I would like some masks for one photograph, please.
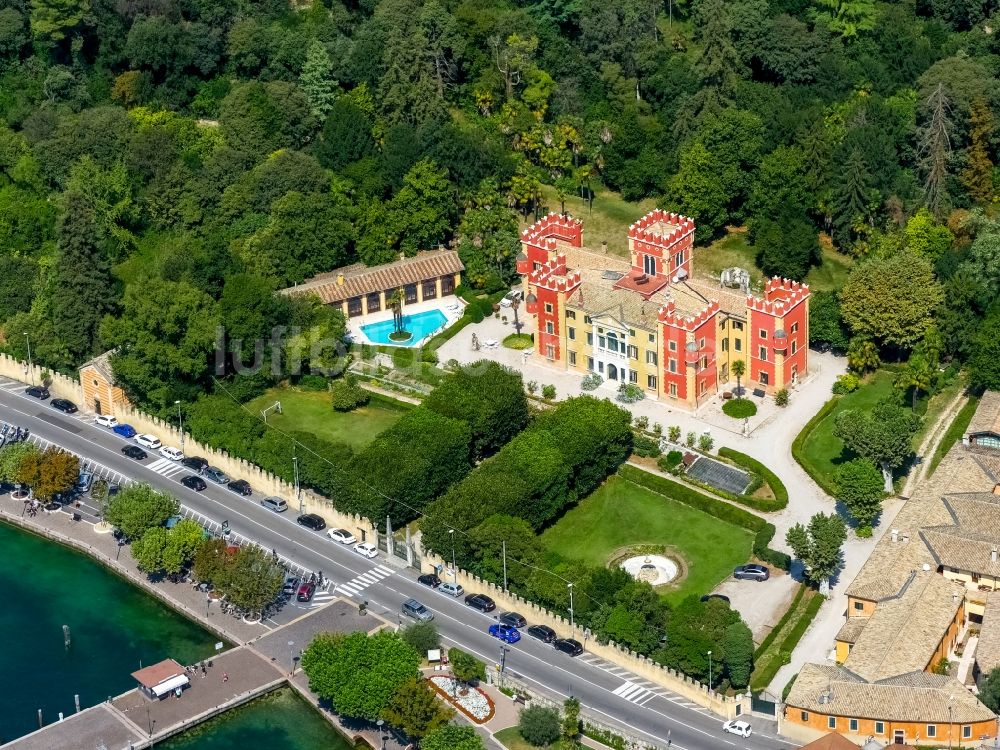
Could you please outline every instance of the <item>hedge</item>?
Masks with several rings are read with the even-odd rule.
[[[825,403],[821,408],[809,421],[795,438],[791,448],[793,457],[820,488],[829,495],[835,497],[837,493],[831,479],[819,472],[804,458],[803,447],[806,440],[815,427],[833,411],[839,401],[839,397],[834,397]]]
[[[788,555],[768,547],[776,532],[774,525],[752,513],[688,487],[666,477],[652,474],[630,465],[623,465],[619,470],[619,474],[625,479],[652,491],[702,511],[719,519],[754,532],[753,553],[757,558],[786,571],[790,568],[791,560]]]
[[[745,454],[727,447],[721,447],[718,452],[720,456],[724,457],[745,468],[762,478],[765,483],[769,486],[774,496],[773,502],[764,501],[771,506],[770,510],[781,510],[787,506],[789,499],[788,492],[781,479],[767,467],[755,459]]]
[[[757,687],[763,688],[770,684],[782,666],[791,662],[792,653],[818,612],[826,598],[817,594],[806,606],[804,613],[797,621],[791,630],[782,641],[777,655],[767,664],[766,668],[756,675],[754,681]]]

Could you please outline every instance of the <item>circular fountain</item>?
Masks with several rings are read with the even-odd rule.
[[[618,565],[637,580],[648,582],[654,587],[669,583],[677,577],[679,570],[677,562],[663,555],[649,554],[626,558]]]

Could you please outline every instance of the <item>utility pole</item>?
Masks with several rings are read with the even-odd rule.
[[[182,453],[184,452],[185,440],[184,433],[183,420],[183,416],[181,408],[181,400],[176,400],[174,402],[178,409],[179,422],[180,436],[180,448]]]
[[[23,332],[26,339],[27,347],[28,373],[30,380],[30,384],[34,385],[33,374],[31,353],[30,344],[30,340],[28,332]]]
[[[712,651],[710,650],[707,652],[709,664],[709,688],[711,691],[712,685],[712,680],[713,676],[712,671]]]
[[[457,581],[457,570],[455,560],[454,529],[449,529],[449,533],[451,541],[452,561],[452,571],[453,581]]]
[[[507,574],[506,551],[506,541],[502,539],[503,570],[503,589],[506,594],[508,589],[507,580]]]
[[[568,583],[569,595],[570,602],[569,611],[571,623],[571,629],[575,629],[575,621],[573,601],[573,583]]]
[[[299,514],[303,516],[304,512],[303,502],[300,489],[298,469],[297,456],[293,455],[294,490],[299,507]]]

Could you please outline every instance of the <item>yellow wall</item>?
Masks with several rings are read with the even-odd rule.
[[[739,320],[720,312],[717,318],[716,360],[718,371],[718,384],[721,388],[731,381],[735,380],[731,370],[731,364],[738,359],[747,360],[749,327],[746,321]],[[736,350],[738,340],[740,351]],[[738,330],[741,325],[743,330]]]
[[[836,659],[838,664],[843,664],[846,660],[850,652],[851,644],[838,640],[836,643]]]

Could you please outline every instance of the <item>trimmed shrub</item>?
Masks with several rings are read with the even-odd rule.
[[[785,407],[789,404],[790,395],[788,389],[782,388],[776,392],[774,396],[775,404],[780,407]]]
[[[303,390],[319,392],[327,390],[329,386],[330,382],[325,376],[310,374],[306,374],[301,376],[297,384]]]
[[[860,378],[855,374],[850,372],[839,375],[832,387],[832,393],[839,395],[845,395],[856,391],[860,385]]]
[[[670,472],[676,467],[680,465],[683,459],[683,454],[679,451],[675,450],[671,450],[664,456],[659,459],[657,464],[660,469],[664,471]]]
[[[561,735],[561,723],[558,711],[552,708],[541,706],[531,706],[520,712],[518,728],[522,738],[532,745],[540,747],[545,747],[556,741]]]
[[[549,384],[542,387],[542,397],[547,400],[554,400],[557,394],[556,387],[553,385]]]
[[[632,383],[623,383],[619,386],[616,398],[617,400],[624,403],[635,403],[644,399],[645,394],[642,388],[636,384]]]
[[[369,402],[370,396],[368,391],[358,385],[354,378],[346,377],[331,382],[330,388],[332,405],[334,410],[340,412],[348,412],[365,405]]]
[[[714,439],[708,434],[703,433],[699,438],[698,444],[700,450],[707,453],[711,451],[714,446]]]
[[[681,439],[682,431],[681,427],[677,425],[671,425],[668,429],[668,437],[670,441],[674,443],[678,443]]]
[[[584,391],[592,391],[599,387],[603,381],[603,379],[598,373],[590,373],[583,378],[581,382],[581,389]],[[647,423],[648,425],[648,418]]]
[[[649,418],[643,414],[642,416],[638,416],[634,419],[634,423],[638,430],[646,430],[649,424]]]
[[[647,437],[639,435],[635,435],[633,439],[633,455],[644,457],[658,457],[662,454],[657,441]]]
[[[735,419],[744,419],[753,416],[757,413],[757,406],[750,400],[744,398],[740,398],[724,402],[722,408],[723,412],[727,415]]]

